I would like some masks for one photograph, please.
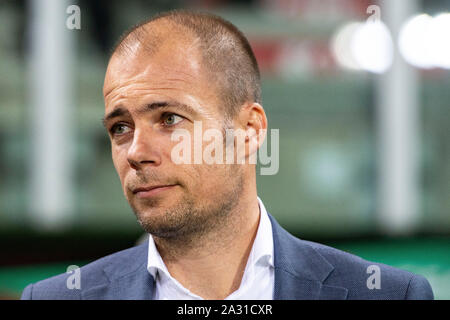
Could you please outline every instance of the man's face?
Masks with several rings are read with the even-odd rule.
[[[156,53],[146,54],[138,44],[126,55],[117,54],[112,57],[107,70],[104,85],[105,111],[105,124],[111,140],[113,162],[120,178],[124,193],[139,221],[146,231],[160,237],[173,237],[206,231],[214,226],[220,226],[221,218],[236,204],[243,187],[241,168],[237,165],[175,164],[171,158],[172,148],[179,142],[170,140],[175,129],[186,129],[194,138],[194,121],[201,121],[203,129],[213,128],[223,131],[224,122],[217,90],[209,84],[202,67],[198,52],[188,41],[174,39],[163,42]],[[159,187],[149,191],[148,188]],[[190,146],[194,146],[193,139]]]

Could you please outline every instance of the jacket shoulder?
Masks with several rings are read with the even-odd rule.
[[[298,240],[311,247],[333,265],[334,269],[323,283],[327,285],[344,287],[348,289],[348,299],[410,299],[417,300],[434,298],[430,284],[423,276],[412,273],[408,271],[393,267],[385,264],[369,261],[350,253],[318,243],[302,240]]]
[[[23,290],[21,300],[76,300],[81,299],[81,291],[104,284],[110,280],[103,270],[108,269],[118,272],[112,272],[118,276],[133,272],[143,263],[142,255],[145,251],[147,247],[146,243],[138,246],[126,249],[101,258],[90,263],[78,269],[78,271],[73,271],[69,273],[64,273],[30,284]],[[73,281],[75,272],[79,272],[79,287]]]

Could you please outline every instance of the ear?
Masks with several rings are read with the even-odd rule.
[[[249,164],[256,164],[256,155],[258,150],[263,143],[266,136],[267,126],[267,118],[263,107],[258,103],[248,103],[241,108],[238,117],[238,127],[243,130],[245,137],[245,146],[244,150],[239,150],[242,146],[237,145],[238,153],[238,162],[243,161],[247,162],[247,158],[249,158]]]

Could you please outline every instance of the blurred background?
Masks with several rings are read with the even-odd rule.
[[[81,266],[108,254],[133,246],[143,233],[122,194],[120,182],[112,164],[109,139],[101,123],[104,110],[102,86],[109,53],[120,35],[134,24],[162,11],[178,8],[198,9],[216,13],[232,22],[247,35],[258,59],[263,79],[263,104],[268,116],[269,128],[280,130],[279,172],[275,175],[258,177],[258,193],[270,213],[287,229],[300,238],[324,243],[374,261],[388,264],[424,275],[430,281],[437,299],[450,299],[450,25],[450,0],[395,0],[377,1],[355,0],[155,0],[149,1],[1,0],[0,5],[0,232],[0,299],[16,299],[27,284],[64,272],[70,264]]]

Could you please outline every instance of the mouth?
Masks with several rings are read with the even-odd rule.
[[[171,189],[177,185],[158,185],[156,186],[142,187],[136,188],[132,190],[133,194],[137,196],[139,198],[147,198],[152,197],[156,195]]]

